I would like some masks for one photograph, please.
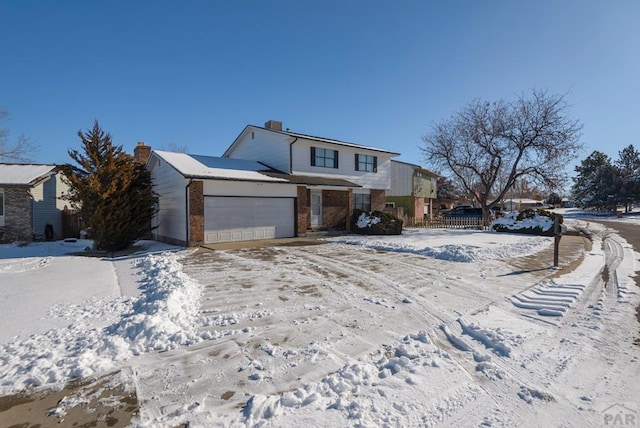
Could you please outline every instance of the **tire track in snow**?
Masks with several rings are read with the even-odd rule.
[[[538,383],[529,379],[526,372],[515,369],[508,364],[509,360],[489,363],[496,367],[493,371],[502,383],[487,382],[484,373],[479,373],[478,365],[485,358],[485,367],[490,366],[486,361],[486,344],[479,348],[476,343],[459,339],[462,330],[458,315],[452,316],[441,310],[435,305],[416,295],[398,284],[401,278],[410,277],[416,266],[408,263],[403,263],[401,269],[385,269],[384,274],[353,265],[353,261],[343,261],[332,257],[332,253],[319,254],[315,252],[305,251],[306,255],[316,263],[331,267],[331,269],[353,274],[354,270],[360,275],[370,279],[370,291],[375,292],[383,299],[392,298],[396,301],[411,300],[410,308],[402,308],[410,311],[416,319],[424,321],[432,331],[431,338],[437,346],[456,356],[455,361],[459,369],[474,379],[482,379],[478,384],[495,407],[494,412],[499,410],[505,394],[517,394],[524,385],[528,391],[539,391],[541,389],[529,386]],[[366,258],[362,264],[369,265],[375,265],[381,253],[365,253],[361,250],[357,253],[360,259]],[[455,345],[451,347],[451,338],[455,342],[469,344],[467,349],[455,349]],[[478,402],[477,407],[487,411],[483,403]],[[385,268],[396,263],[396,259],[391,263],[385,263]],[[385,256],[394,257],[394,253],[385,253]]]

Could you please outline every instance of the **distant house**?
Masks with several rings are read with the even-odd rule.
[[[371,210],[384,209],[386,194],[390,187],[391,158],[399,154],[392,151],[331,139],[283,131],[281,122],[269,121],[263,127],[247,125],[221,157],[203,156],[152,150],[141,142],[136,149],[136,157],[147,165],[151,173],[155,191],[159,196],[159,210],[154,223],[157,239],[184,245],[198,245],[222,242],[302,236],[313,230],[334,229],[348,229],[353,209]]]
[[[439,175],[417,165],[395,160],[391,160],[391,186],[386,198],[386,206],[394,208],[402,208],[406,216],[416,218],[422,219],[425,214],[432,215],[433,207],[433,202],[437,197],[437,179]]]
[[[59,196],[67,192],[68,187],[61,179],[61,175],[56,165],[42,164],[12,164],[0,163],[0,242],[20,240],[25,241],[48,238],[52,239],[61,237],[62,219],[62,213],[65,203]]]
[[[527,209],[544,208],[544,203],[540,200],[525,198],[513,198],[504,200],[502,205],[505,210],[510,211],[521,211]]]
[[[563,197],[560,204],[562,208],[572,208],[575,206],[573,202],[569,198],[565,197]]]

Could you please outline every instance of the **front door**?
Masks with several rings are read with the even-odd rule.
[[[0,227],[4,227],[5,226],[4,207],[4,189],[0,188]]]
[[[318,227],[322,226],[322,190],[310,190],[311,208],[311,227]]]

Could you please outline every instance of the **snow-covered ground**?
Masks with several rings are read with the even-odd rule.
[[[141,426],[354,426],[602,426],[607,416],[636,415],[640,398],[640,346],[633,345],[640,329],[634,314],[640,298],[634,279],[639,255],[619,236],[583,216],[565,219],[568,224],[589,230],[594,245],[574,272],[550,278],[550,270],[527,272],[513,268],[512,259],[531,256],[552,244],[553,238],[470,230],[407,230],[400,236],[347,236],[327,239],[324,245],[267,247],[258,249],[198,252],[143,241],[144,252],[113,260],[68,255],[90,246],[89,241],[37,243],[24,247],[0,245],[0,396],[34,388],[57,388],[71,379],[117,373],[117,379],[134,387],[142,409],[134,424]],[[52,414],[58,416],[82,399],[64,401]]]

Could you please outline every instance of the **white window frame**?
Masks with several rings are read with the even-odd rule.
[[[318,147],[311,147],[311,166],[338,169],[338,164],[339,154],[337,150],[330,149]]]
[[[377,172],[377,157],[372,155],[359,154],[355,154],[355,171],[372,172]]]

